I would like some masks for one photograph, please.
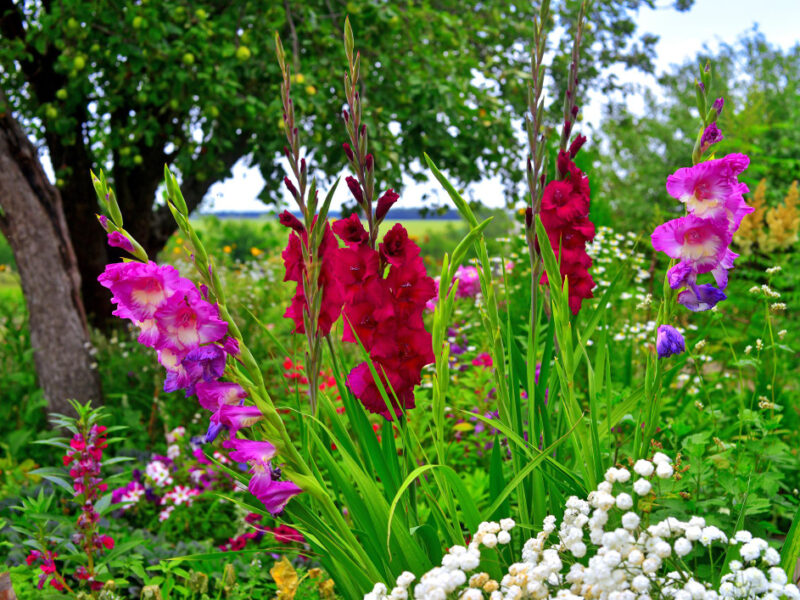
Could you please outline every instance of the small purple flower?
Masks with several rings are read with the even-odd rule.
[[[713,108],[716,112],[718,117],[720,115],[723,109],[724,102],[724,98],[720,97],[718,98],[717,98],[713,104]]]
[[[657,333],[656,347],[659,359],[682,353],[685,351],[685,342],[683,337],[679,331],[670,325],[659,325]]]
[[[694,312],[700,312],[712,309],[718,302],[726,299],[726,294],[710,284],[704,284],[702,285],[692,285],[678,294],[677,301],[688,309]]]
[[[701,140],[701,150],[704,151],[712,145],[722,141],[724,137],[720,129],[717,127],[716,122],[712,122],[703,132]]]

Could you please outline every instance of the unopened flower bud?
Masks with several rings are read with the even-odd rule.
[[[575,118],[577,115],[579,111],[579,107],[576,105],[572,107],[571,112],[572,117]]]
[[[342,111],[342,112],[345,123],[348,123],[349,121],[349,114],[347,110],[346,109]]]
[[[368,172],[372,172],[374,168],[374,160],[373,156],[370,152],[365,158],[365,165],[366,169]]]
[[[398,200],[399,196],[393,189],[388,189],[378,200],[376,211],[376,219],[381,222],[385,217],[392,205]],[[372,155],[368,155],[369,158]]]
[[[281,224],[295,231],[299,234],[304,232],[305,228],[299,219],[294,215],[287,210],[284,210],[279,216],[279,220]]]
[[[571,158],[575,158],[580,149],[584,144],[587,140],[586,136],[578,135],[569,146],[569,153]]]
[[[343,148],[346,155],[349,161],[353,161],[354,159],[354,154],[349,144],[345,142],[344,144],[343,142]]]
[[[363,195],[361,187],[358,181],[352,176],[348,176],[346,179],[346,182],[352,194],[356,201],[359,205],[363,204]]]
[[[525,217],[526,227],[530,229],[533,225],[533,211],[532,207],[527,207],[525,213]]]
[[[723,109],[724,102],[724,98],[720,97],[715,100],[713,104],[713,108],[716,112],[718,116],[720,115]]]
[[[297,198],[299,197],[299,193],[292,182],[291,181],[288,177],[289,176],[285,176],[284,179],[284,183],[289,192],[291,193],[293,197]]]

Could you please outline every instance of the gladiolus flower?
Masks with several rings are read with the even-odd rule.
[[[659,326],[657,332],[656,348],[659,358],[664,358],[672,355],[679,354],[685,351],[685,342],[683,337],[679,331],[672,326],[664,324]]]

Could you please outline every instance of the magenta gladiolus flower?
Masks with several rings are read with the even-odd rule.
[[[658,327],[657,334],[656,347],[659,358],[664,358],[672,355],[679,354],[685,351],[685,342],[681,333],[673,327],[665,324]]]
[[[657,227],[651,237],[654,248],[679,261],[667,272],[668,282],[673,289],[687,288],[678,294],[677,301],[693,312],[708,310],[726,297],[723,291],[728,284],[728,272],[738,255],[728,247],[743,218],[753,210],[744,200],[743,195],[749,189],[737,179],[749,163],[749,158],[742,154],[732,154],[719,159],[703,162],[692,167],[680,169],[668,177],[666,186],[668,193],[686,205],[689,215],[665,223]],[[721,136],[713,123],[706,131],[702,142],[715,143]],[[711,272],[718,287],[707,284],[697,285],[697,275]],[[719,111],[723,102],[719,101]]]
[[[161,304],[154,315],[161,335],[158,346],[188,353],[199,345],[219,341],[227,334],[228,324],[220,319],[217,307],[203,300],[196,288],[192,287],[185,292],[172,295]]]
[[[678,218],[658,226],[652,234],[652,242],[654,249],[665,253],[672,258],[688,264],[696,273],[704,273],[710,271],[719,265],[726,253],[727,247],[731,240],[725,222],[721,220],[705,219],[690,214],[684,217]]]
[[[290,481],[271,481],[268,486],[259,487],[258,493],[253,493],[264,505],[268,512],[274,516],[282,512],[290,499],[302,493],[302,489]]]
[[[247,462],[250,466],[250,472],[252,476],[248,485],[248,490],[265,505],[266,509],[273,515],[280,513],[291,498],[302,492],[301,488],[289,481],[277,481],[270,462],[274,456],[276,449],[271,443],[237,439],[233,439],[224,441],[222,446],[235,449],[229,455],[232,460],[239,462]]]
[[[240,429],[249,427],[264,418],[261,412],[256,406],[234,406],[223,404],[211,418],[212,424],[215,420],[220,424],[224,426],[229,430],[231,437],[234,437]]]
[[[234,449],[229,453],[230,459],[237,462],[260,466],[264,468],[268,467],[271,460],[275,455],[276,449],[274,445],[266,441],[255,441],[240,439],[231,439],[223,442],[223,447]]]
[[[739,183],[737,177],[749,165],[749,158],[742,154],[732,154],[722,158],[700,163],[692,167],[680,169],[668,177],[666,187],[669,194],[686,205],[690,214],[706,218],[725,215],[731,203],[736,204],[742,193],[747,191],[746,187]]]

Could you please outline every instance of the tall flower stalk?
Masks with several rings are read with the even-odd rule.
[[[333,187],[323,203],[321,213],[317,216],[318,194],[315,179],[308,185],[308,163],[302,153],[300,137],[291,94],[291,75],[280,38],[277,32],[275,36],[277,58],[282,73],[281,96],[283,111],[283,124],[288,146],[283,147],[293,178],[284,177],[285,186],[293,198],[303,218],[302,222],[286,210],[280,216],[281,223],[291,229],[290,242],[284,254],[287,271],[285,280],[297,281],[296,294],[285,316],[294,319],[296,332],[306,334],[307,348],[305,355],[305,366],[309,384],[309,398],[313,414],[317,415],[319,383],[319,376],[322,360],[323,339],[339,316],[341,304],[341,291],[337,282],[333,281],[331,271],[336,244],[327,221],[327,212],[338,181]]]

